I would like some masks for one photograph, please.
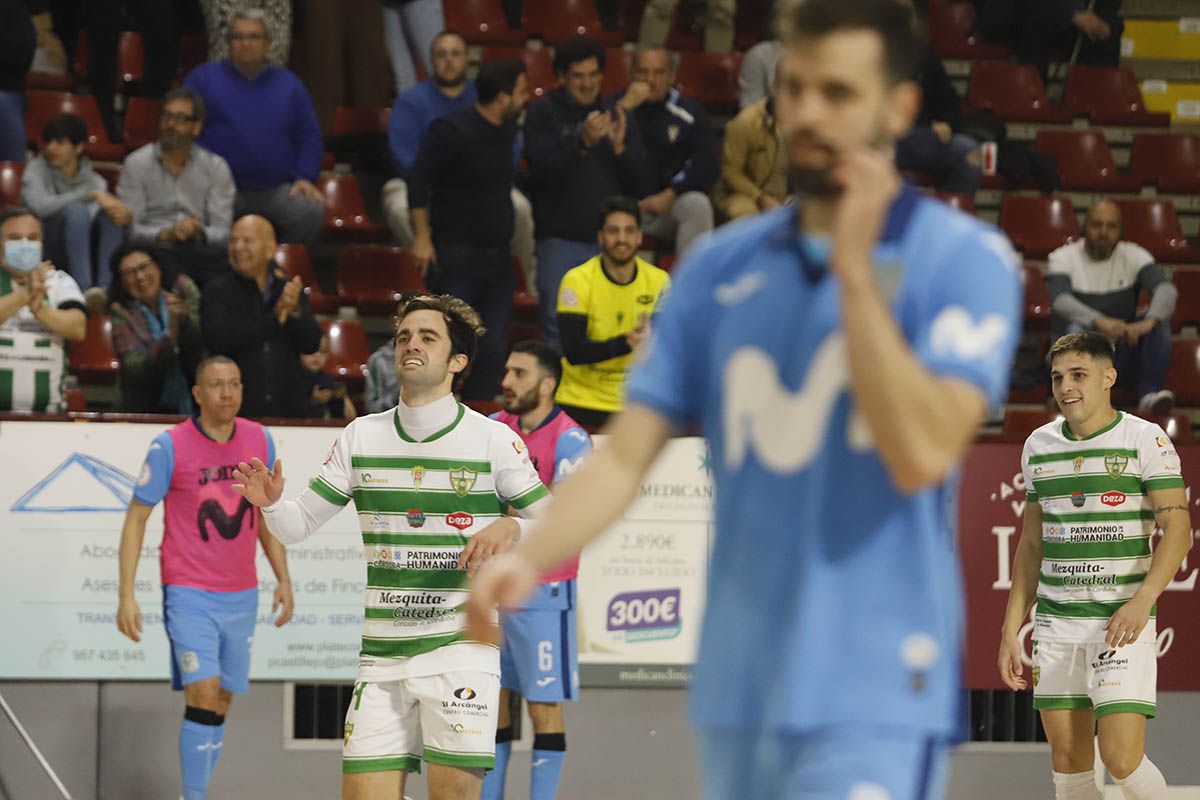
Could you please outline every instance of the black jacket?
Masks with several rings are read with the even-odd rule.
[[[231,271],[208,282],[203,289],[201,307],[201,325],[205,341],[211,353],[231,357],[239,365],[243,386],[243,401],[240,414],[247,418],[303,416],[308,398],[304,393],[299,355],[316,352],[319,347],[322,333],[313,315],[306,296],[301,294],[298,316],[290,318],[281,326],[276,320],[274,307],[287,281],[281,273],[277,273],[265,300],[255,281]]]
[[[634,112],[653,172],[649,193],[655,193],[669,187],[673,188],[677,195],[689,191],[708,193],[719,175],[718,148],[712,125],[704,109],[699,102],[681,95],[672,88],[665,101],[660,103],[643,103]]]

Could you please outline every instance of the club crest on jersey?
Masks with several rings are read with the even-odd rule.
[[[1085,456],[1076,456],[1073,461],[1073,468],[1074,474],[1079,475],[1083,467],[1085,460]]]
[[[464,467],[460,467],[449,471],[449,478],[451,487],[457,496],[464,497],[469,494],[476,482],[478,473]],[[514,443],[514,449],[516,449],[516,443]]]
[[[419,465],[412,468],[412,480],[414,489],[420,490],[425,474],[425,468]]]
[[[1071,503],[1076,508],[1082,508],[1086,502],[1086,495],[1081,490],[1075,490],[1071,496]]]
[[[1104,463],[1107,471],[1111,478],[1116,479],[1120,477],[1124,472],[1128,463],[1128,457],[1114,453],[1105,456]]]
[[[415,528],[420,528],[425,524],[426,516],[422,510],[418,509],[411,509],[406,512],[406,519],[409,526]]]

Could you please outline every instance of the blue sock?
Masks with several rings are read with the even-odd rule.
[[[511,727],[497,729],[496,736],[495,759],[495,765],[492,771],[485,773],[480,800],[503,800],[506,774],[512,746],[513,731]]]
[[[536,734],[532,751],[530,800],[555,800],[565,759],[565,733],[555,734]]]
[[[205,800],[210,780],[223,745],[224,717],[214,712],[189,706],[186,710],[180,733],[180,761],[184,800]]]

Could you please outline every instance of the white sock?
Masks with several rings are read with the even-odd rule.
[[[1167,796],[1167,785],[1161,771],[1144,755],[1141,763],[1130,775],[1123,779],[1116,779],[1116,783],[1121,787],[1124,797],[1128,800],[1164,800]]]
[[[1103,796],[1101,790],[1097,785],[1094,770],[1078,773],[1052,773],[1056,800],[1102,800]]]

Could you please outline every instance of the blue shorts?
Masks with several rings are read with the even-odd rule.
[[[578,657],[576,636],[575,584],[573,580],[541,584],[523,609],[501,614],[502,639],[500,656],[501,687],[515,691],[529,701],[543,703],[570,701],[578,699]]]
[[[172,662],[172,688],[178,690],[195,681],[219,677],[221,687],[233,693],[245,694],[249,687],[250,650],[255,628],[259,593],[257,588],[233,592],[220,592],[175,585],[164,585],[164,623],[171,646]]]
[[[949,740],[917,732],[853,725],[845,725],[801,733],[776,732],[760,733],[749,730],[702,729],[697,731],[705,800],[852,800],[859,798],[885,800],[939,800],[944,792],[951,752]]]

